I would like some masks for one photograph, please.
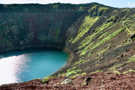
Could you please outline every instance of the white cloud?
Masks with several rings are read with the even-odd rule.
[[[131,2],[128,2],[128,7],[135,7],[135,3]]]

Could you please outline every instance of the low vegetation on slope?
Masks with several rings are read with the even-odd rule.
[[[134,71],[135,67],[133,64],[135,64],[134,61],[135,47],[134,49],[135,31],[134,23],[135,21],[135,10],[133,9],[120,9],[99,5],[93,5],[92,7],[88,9],[88,13],[79,19],[69,28],[70,36],[67,40],[68,41],[67,46],[70,46],[71,49],[75,54],[73,61],[71,62],[71,66],[67,67],[71,69],[73,67],[78,69],[81,71],[76,74],[73,73],[71,76],[76,76],[77,74],[86,73],[105,72],[123,73],[130,72]],[[70,32],[72,31],[76,30],[75,31],[77,32]],[[75,69],[71,72],[76,71]]]

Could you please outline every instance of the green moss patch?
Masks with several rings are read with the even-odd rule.
[[[76,64],[73,65],[77,65],[82,64],[88,62],[88,60],[80,60],[74,63]]]
[[[77,67],[73,67],[73,68],[67,70],[66,73],[66,77],[68,77],[76,74],[80,72],[81,72],[81,70],[76,68]]]
[[[122,73],[125,74],[132,72],[135,72],[135,70],[131,69],[128,70]]]
[[[111,25],[112,27],[112,22],[108,22],[110,23],[106,23],[102,25],[97,28],[96,29],[93,33],[93,34],[90,35],[85,38],[80,44],[79,49],[83,48],[80,52],[80,56],[85,55],[88,51],[88,50],[91,46],[95,44],[92,40],[104,30],[110,27]]]
[[[128,63],[133,62],[135,62],[135,55],[131,56],[128,60]]]
[[[72,42],[73,43],[75,43],[88,32],[91,27],[99,18],[100,17],[94,17],[86,16],[84,19],[84,20],[81,26],[80,27],[80,28],[77,35]]]
[[[103,39],[97,43],[92,46],[91,49],[95,49],[96,48],[102,44],[103,44],[107,41],[111,40],[111,39],[119,34],[123,29],[124,28],[120,29],[114,32]]]

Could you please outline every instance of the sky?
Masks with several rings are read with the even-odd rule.
[[[116,7],[122,8],[127,7],[135,7],[135,0],[0,0],[0,3],[5,4],[10,4],[17,3],[15,4],[29,3],[38,3],[42,4],[55,3],[59,2],[62,3],[72,3],[76,4],[85,3],[97,2],[105,5]]]

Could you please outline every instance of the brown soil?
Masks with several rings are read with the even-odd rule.
[[[104,73],[97,73],[93,74],[84,76],[80,76],[74,79],[72,79],[72,82],[68,84],[62,85],[61,82],[67,78],[62,77],[54,78],[50,80],[45,84],[43,84],[42,85],[41,80],[37,79],[38,80],[33,80],[25,83],[13,84],[0,86],[0,90],[135,90],[135,73],[123,74]]]

